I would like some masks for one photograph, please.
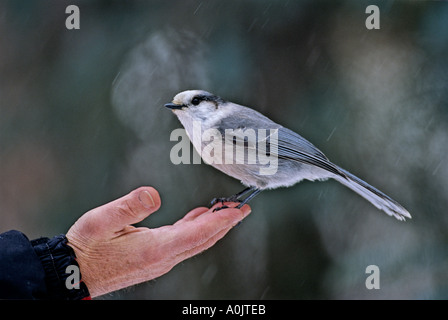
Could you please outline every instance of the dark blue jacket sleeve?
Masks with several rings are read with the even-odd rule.
[[[75,255],[71,247],[67,246],[67,240],[64,235],[57,236],[51,239],[46,238],[42,238],[31,241],[22,233],[18,231],[13,230],[0,234],[0,299],[63,299],[67,300],[88,298],[89,294],[84,282],[74,288],[68,288],[66,281],[70,274],[66,273],[66,269],[69,265],[73,265],[79,268],[77,264]]]

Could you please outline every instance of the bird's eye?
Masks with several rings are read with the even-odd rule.
[[[192,104],[196,106],[200,104],[199,103],[202,101],[197,97],[194,97],[191,102]]]

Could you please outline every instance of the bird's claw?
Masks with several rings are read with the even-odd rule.
[[[220,207],[217,207],[212,211],[215,212],[219,211],[223,209],[230,208],[228,206],[224,205]]]
[[[225,198],[226,197],[223,197],[219,198],[213,198],[210,203],[211,207],[212,206],[218,203],[224,204],[224,202],[240,202],[242,201],[235,197],[231,197]]]

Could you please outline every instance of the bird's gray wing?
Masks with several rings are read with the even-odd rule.
[[[247,107],[239,106],[240,110],[244,108],[245,112],[243,112],[232,114],[217,122],[214,127],[219,130],[226,143],[238,143],[245,144],[246,148],[253,149],[257,148],[256,141],[262,142],[269,138],[270,134],[270,130],[280,128],[281,126],[263,115]],[[254,141],[248,140],[250,130],[253,130],[257,138],[254,145]],[[259,129],[266,130],[266,135],[259,139]],[[230,134],[226,134],[230,132],[226,131],[231,129]]]
[[[247,129],[253,129],[256,131],[258,140],[258,130],[263,129],[268,132],[262,141],[257,140],[258,146],[265,145],[271,155],[275,155],[275,149],[279,159],[294,161],[316,166],[340,176],[345,177],[345,175],[337,166],[330,162],[323,153],[307,140],[296,133],[274,122],[268,118],[252,109],[243,107],[246,112],[233,114],[218,122],[215,127],[220,131],[227,143],[240,143],[249,149],[255,149],[257,146],[247,141]],[[232,129],[234,134],[229,136],[225,135],[225,129]],[[233,139],[233,141],[229,141],[229,137]],[[266,143],[259,143],[266,141]]]
[[[338,175],[345,177],[345,175],[339,168],[339,167],[330,162],[326,156],[310,142],[293,131],[283,127],[278,129],[278,155],[279,159],[283,159],[300,162],[316,166]]]

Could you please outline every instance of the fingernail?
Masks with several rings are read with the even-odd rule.
[[[153,198],[149,191],[145,191],[147,190],[140,192],[139,197],[139,199],[144,206],[148,208],[152,208],[155,207],[155,203]]]
[[[243,214],[242,216],[237,218],[233,221],[234,223],[234,225],[239,225],[245,217],[247,217],[251,211],[251,208],[248,206],[242,206],[244,207],[239,210],[241,210]]]
[[[246,216],[250,214],[251,213],[251,209],[250,206],[246,205],[244,206],[242,206],[244,207],[240,209],[243,211],[244,216]]]

